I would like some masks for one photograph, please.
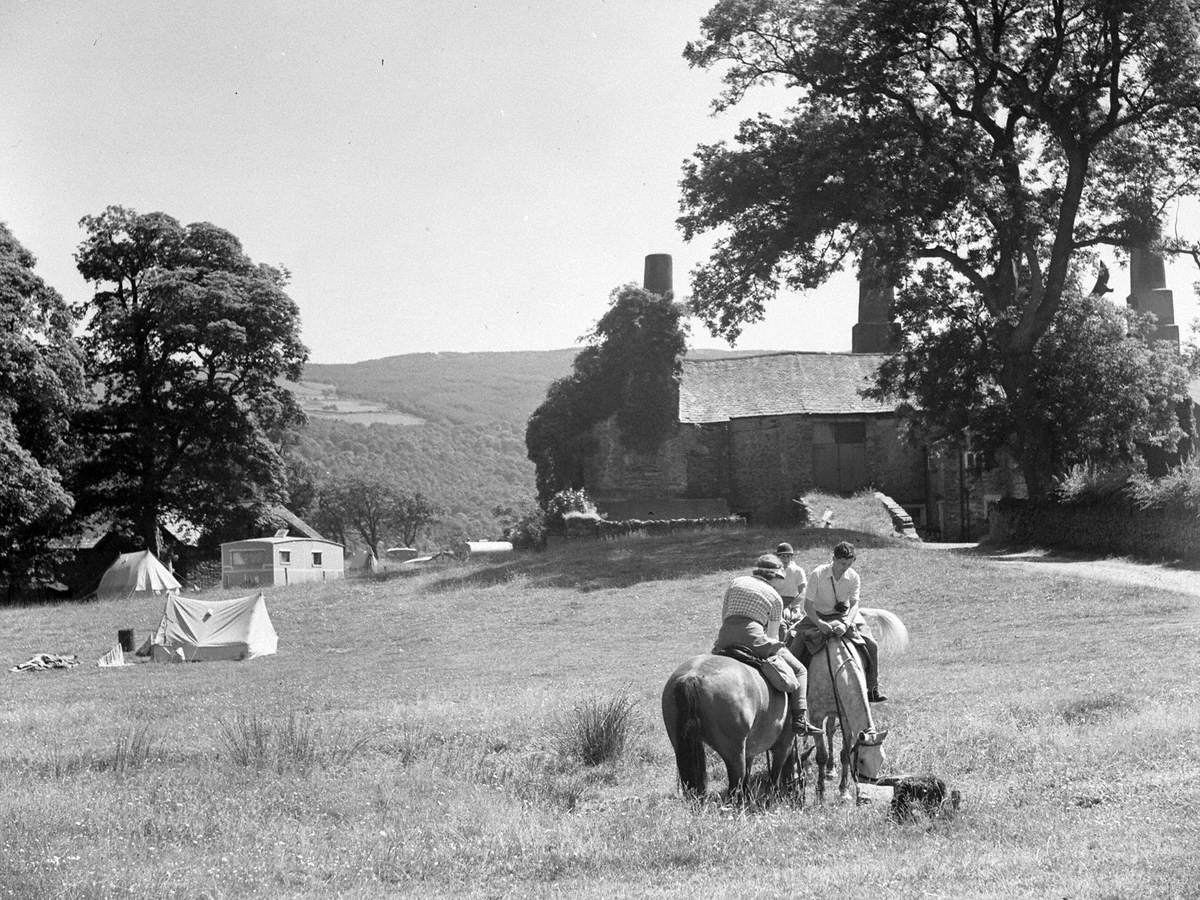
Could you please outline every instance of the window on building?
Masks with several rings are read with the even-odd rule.
[[[268,564],[268,558],[266,552],[262,550],[233,550],[229,553],[232,566],[243,567],[263,566]]]
[[[291,550],[280,550],[279,555],[281,564],[290,564],[291,560]]]
[[[323,565],[322,559],[323,555],[322,552],[312,552],[312,563],[314,567],[319,567]]]

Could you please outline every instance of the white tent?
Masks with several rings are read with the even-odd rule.
[[[253,658],[276,653],[278,638],[267,611],[263,593],[221,601],[207,601],[168,595],[162,619],[157,630],[140,653],[147,649],[155,662],[175,662]]]
[[[121,554],[104,573],[96,592],[96,598],[100,600],[125,599],[141,599],[172,594],[180,589],[180,584],[175,578],[148,549],[138,552]]]

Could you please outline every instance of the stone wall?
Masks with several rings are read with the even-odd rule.
[[[893,416],[878,416],[867,419],[867,461],[871,484],[897,500],[902,505],[926,502],[927,490],[925,451],[923,447],[913,446],[903,441],[898,420]]]
[[[731,511],[759,522],[792,522],[798,512],[793,500],[816,488],[838,490],[836,485],[818,485],[814,467],[814,437],[819,428],[828,433],[835,423],[858,422],[865,428],[860,478],[842,488],[847,491],[875,487],[896,498],[902,504],[925,503],[926,491],[925,452],[901,442],[895,416],[791,416],[738,418],[726,423],[699,425],[679,424],[654,454],[642,454],[622,445],[614,418],[593,429],[596,448],[585,469],[585,486],[598,505],[625,503],[642,498],[719,498],[727,501]]]
[[[731,459],[730,508],[756,521],[782,522],[791,520],[795,514],[794,499],[813,489],[838,490],[835,485],[819,485],[814,465],[814,436],[819,425],[851,421],[864,423],[865,429],[864,458],[860,478],[840,486],[846,491],[877,487],[904,503],[925,502],[925,462],[923,451],[900,442],[895,416],[827,416],[793,415],[789,416],[736,419],[730,423]]]
[[[615,418],[610,418],[593,429],[596,451],[589,457],[585,470],[585,485],[590,495],[597,501],[626,501],[643,497],[725,498],[728,484],[728,445],[726,425],[676,425],[672,434],[653,454],[639,453],[621,444]]]
[[[1064,505],[1050,502],[1006,499],[991,504],[991,541],[1003,544],[1012,543],[1116,555],[1128,555],[1149,559],[1200,562],[1200,518],[1185,510],[1152,509],[1141,510],[1127,503]]]

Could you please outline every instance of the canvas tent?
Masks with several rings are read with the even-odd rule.
[[[141,599],[172,594],[180,589],[180,584],[175,578],[149,550],[120,554],[104,573],[96,591],[96,600]]]
[[[168,596],[161,621],[156,631],[139,652],[139,656],[149,654],[157,662],[172,662],[218,660],[243,660],[276,653],[278,638],[267,611],[263,593],[221,601],[209,601],[186,598],[173,594]]]

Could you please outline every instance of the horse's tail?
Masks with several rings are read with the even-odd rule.
[[[898,616],[887,610],[879,608],[869,608],[863,607],[860,611],[874,634],[882,652],[890,654],[899,654],[908,648],[909,637],[907,628]]]
[[[674,728],[676,739],[674,743],[677,767],[681,783],[686,791],[696,794],[703,794],[706,790],[707,769],[702,734],[702,725],[699,714],[698,683],[697,679],[684,676],[674,684],[675,718]]]

